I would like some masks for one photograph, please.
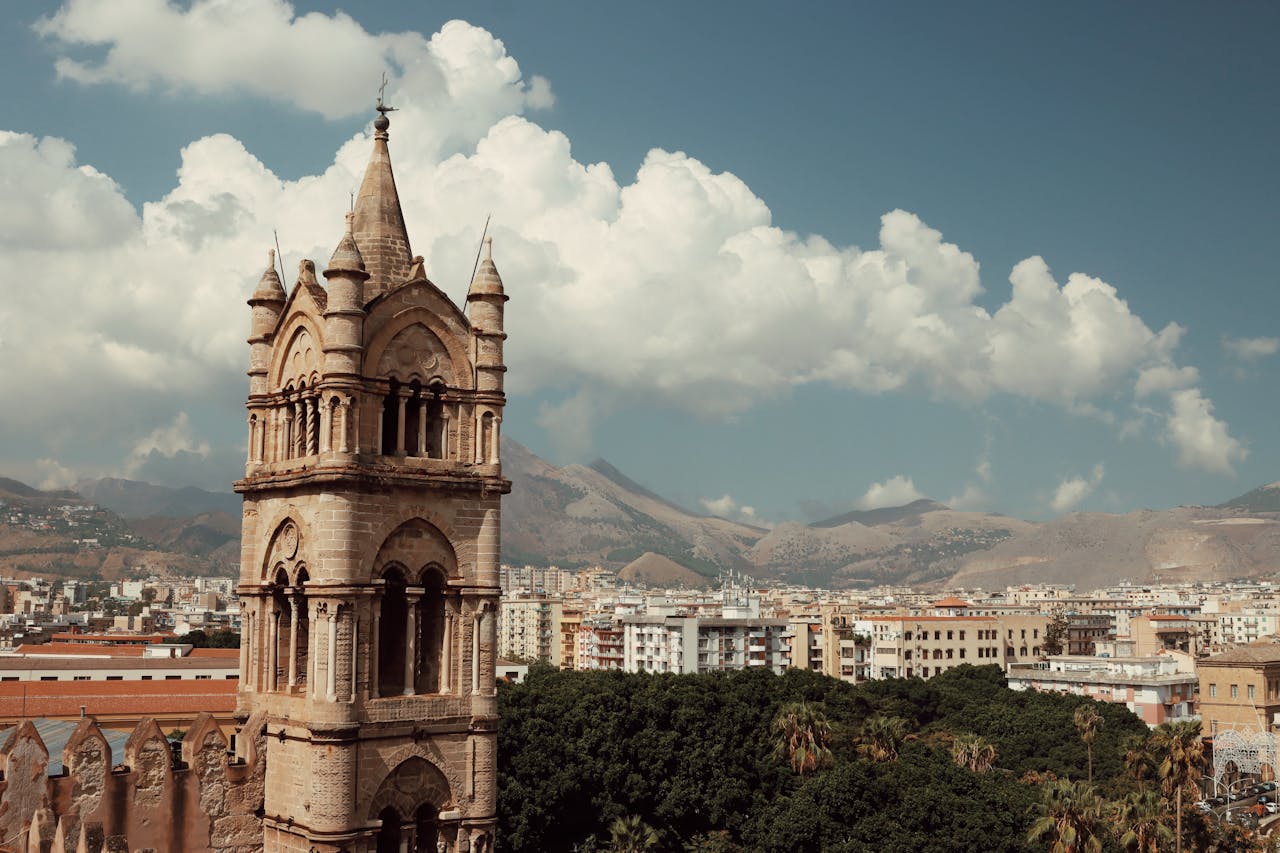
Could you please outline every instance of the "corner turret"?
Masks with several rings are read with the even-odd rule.
[[[271,352],[271,339],[277,327],[286,298],[280,279],[275,268],[275,250],[268,250],[268,266],[264,272],[256,289],[248,301],[251,311],[251,332],[248,342],[250,346],[250,366],[247,372],[250,378],[250,397],[267,393],[267,375]]]
[[[504,362],[503,343],[507,337],[504,328],[504,306],[508,299],[502,281],[492,257],[492,237],[485,237],[485,256],[478,267],[467,296],[471,333],[475,342],[476,391],[488,402],[487,413],[479,416],[477,422],[476,462],[486,464],[499,463],[498,432],[504,403],[504,376],[506,369]]]
[[[361,360],[364,311],[363,287],[369,278],[362,255],[353,235],[354,214],[349,211],[346,215],[346,229],[323,274],[328,284],[328,299],[325,313],[325,373],[330,376],[355,375],[359,373]]]

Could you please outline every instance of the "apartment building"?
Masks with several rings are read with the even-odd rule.
[[[1053,656],[1040,663],[1012,665],[1008,671],[1008,686],[1015,690],[1036,690],[1084,696],[1100,701],[1122,704],[1152,727],[1168,722],[1189,720],[1195,717],[1198,680],[1193,659],[1187,654],[1176,653],[1136,658],[1108,658],[1065,656]]]
[[[624,636],[624,670],[631,672],[668,672],[679,673],[710,672],[763,666],[781,675],[789,663],[790,645],[787,619],[758,619],[645,616],[630,616],[622,620]]]
[[[513,599],[503,599],[500,603],[498,632],[499,638],[499,656],[505,659],[517,661],[540,660],[554,662],[560,654],[561,647],[558,629],[563,607],[561,599],[546,597],[522,597]]]
[[[574,661],[574,668],[582,670],[622,670],[624,662],[624,634],[622,626],[610,616],[604,615],[583,616],[578,630],[576,651]]]
[[[1244,729],[1269,732],[1280,732],[1280,642],[1262,641],[1236,647],[1199,661],[1199,701],[1203,735],[1211,738],[1220,730]]]
[[[870,678],[917,677],[928,678],[963,664],[983,665],[996,664],[1003,668],[1040,659],[1050,617],[1041,614],[992,617],[944,616],[878,616],[870,619],[872,629]]]

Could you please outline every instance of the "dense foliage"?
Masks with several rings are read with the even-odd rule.
[[[1152,731],[1124,707],[1075,697],[1008,690],[999,667],[961,667],[929,680],[901,679],[852,686],[814,673],[791,671],[780,677],[758,670],[691,676],[564,672],[536,665],[523,685],[504,684],[500,691],[499,828],[503,849],[517,851],[826,851],[1016,851],[1041,850],[1173,850],[1179,777],[1170,750],[1178,741],[1176,726]],[[1239,831],[1189,809],[1180,809],[1186,850],[1253,850]],[[1091,747],[1094,785],[1087,783]]]

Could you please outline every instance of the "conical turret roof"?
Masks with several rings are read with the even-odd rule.
[[[365,288],[365,301],[370,300],[408,280],[412,255],[389,156],[387,128],[389,124],[384,111],[375,123],[373,151],[355,201],[354,238],[370,277]]]
[[[502,281],[492,257],[492,237],[485,237],[485,256],[478,266],[469,290],[469,296],[482,295],[505,295]]]
[[[343,235],[330,260],[325,272],[327,277],[333,271],[348,271],[367,272],[367,268],[361,251],[356,240],[353,235],[353,222],[355,215],[349,211],[346,215],[346,227]]]
[[[275,250],[268,250],[268,266],[264,271],[257,287],[251,298],[255,301],[276,302],[285,303],[286,296],[275,267]]]

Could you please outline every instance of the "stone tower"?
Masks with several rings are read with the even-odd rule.
[[[245,478],[235,486],[244,497],[241,578],[243,637],[238,712],[267,716],[263,850],[332,853],[491,851],[495,824],[496,695],[494,681],[501,495],[511,490],[499,467],[499,431],[504,404],[503,317],[506,297],[488,244],[467,297],[469,317],[426,277],[422,257],[412,257],[389,157],[389,122],[380,102],[370,162],[341,239],[318,283],[312,261],[302,261],[297,281],[286,296],[271,260],[252,298],[248,410],[249,450]]]

